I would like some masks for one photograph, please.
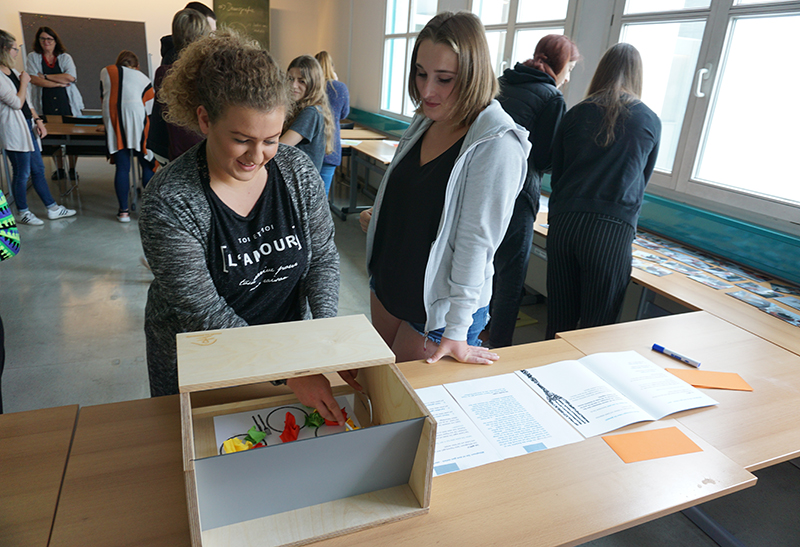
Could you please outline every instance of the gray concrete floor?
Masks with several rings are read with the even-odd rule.
[[[7,360],[2,382],[5,412],[16,412],[77,403],[86,406],[148,397],[143,320],[146,291],[153,276],[143,264],[136,212],[130,224],[120,224],[115,218],[117,206],[113,190],[113,168],[101,159],[81,158],[77,168],[81,178],[79,189],[57,201],[78,210],[78,216],[58,221],[46,221],[42,227],[20,226],[22,249],[18,257],[0,264],[0,313],[5,324]],[[702,505],[703,509],[748,546],[800,547],[800,469],[790,461],[758,472],[759,482],[754,488]],[[364,237],[354,215],[346,223],[335,217],[341,265],[340,315],[369,313],[369,296],[365,271]],[[716,544],[679,513],[588,543],[592,547],[667,546],[708,547]],[[543,340],[546,317],[545,303],[523,306],[522,310],[539,322],[516,330],[514,344]],[[33,212],[45,219],[44,207],[32,190],[27,197]],[[335,199],[343,201],[345,188],[339,187]],[[55,196],[59,190],[55,182],[50,186]]]

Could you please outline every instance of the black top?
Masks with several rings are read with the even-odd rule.
[[[42,114],[60,115],[63,116],[79,115],[82,113],[72,113],[67,92],[66,87],[58,87],[50,88],[42,87]],[[42,75],[55,74],[62,74],[63,72],[59,65],[57,58],[54,67],[49,67],[42,55]]]
[[[421,137],[396,166],[387,182],[378,225],[376,229],[370,266],[377,296],[389,313],[402,320],[418,323],[425,323],[427,318],[423,300],[424,277],[431,246],[436,237],[442,214],[448,180],[464,140],[464,136],[446,151],[424,165],[420,165]]]
[[[566,106],[562,94],[558,89],[553,78],[540,70],[517,63],[513,69],[506,69],[499,80],[500,92],[497,98],[504,110],[520,125],[529,131],[529,140],[532,145],[528,160],[528,170],[523,191],[529,194],[533,199],[538,200],[543,172],[550,169],[552,160],[552,148],[555,132],[566,110]]]
[[[565,212],[601,213],[620,219],[636,227],[643,199],[645,187],[654,169],[660,140],[661,124],[658,116],[643,103],[637,102],[628,108],[627,114],[619,116],[615,129],[615,141],[604,149],[595,140],[602,126],[603,109],[590,100],[585,100],[568,111],[557,131],[554,144],[552,178],[552,192],[549,203],[550,218]]]
[[[274,162],[267,163],[268,179],[260,198],[247,216],[240,216],[223,203],[211,189],[206,163],[198,161],[201,180],[212,214],[208,264],[209,273],[219,294],[249,325],[301,320],[304,306],[299,305],[299,283],[307,262],[304,236],[286,186]]]
[[[33,118],[32,113],[26,99],[26,101],[23,102],[22,109],[23,114],[26,120],[29,120]],[[20,89],[21,83],[18,77],[14,71],[10,70],[9,76],[18,92]]]

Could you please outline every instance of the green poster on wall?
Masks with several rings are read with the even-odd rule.
[[[229,27],[258,41],[264,49],[270,50],[270,25],[269,0],[214,0],[214,9],[219,27]]]

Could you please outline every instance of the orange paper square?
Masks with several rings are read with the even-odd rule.
[[[677,427],[664,428],[616,435],[602,436],[603,440],[616,452],[625,463],[629,463],[703,451]]]
[[[748,391],[753,391],[753,388],[736,373],[722,372],[691,369],[677,369],[667,368],[666,370],[694,387],[720,389]]]

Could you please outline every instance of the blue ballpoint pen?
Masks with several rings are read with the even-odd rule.
[[[653,344],[652,350],[666,355],[693,367],[698,368],[700,367],[700,362],[690,359],[682,355],[667,349],[657,344]]]

